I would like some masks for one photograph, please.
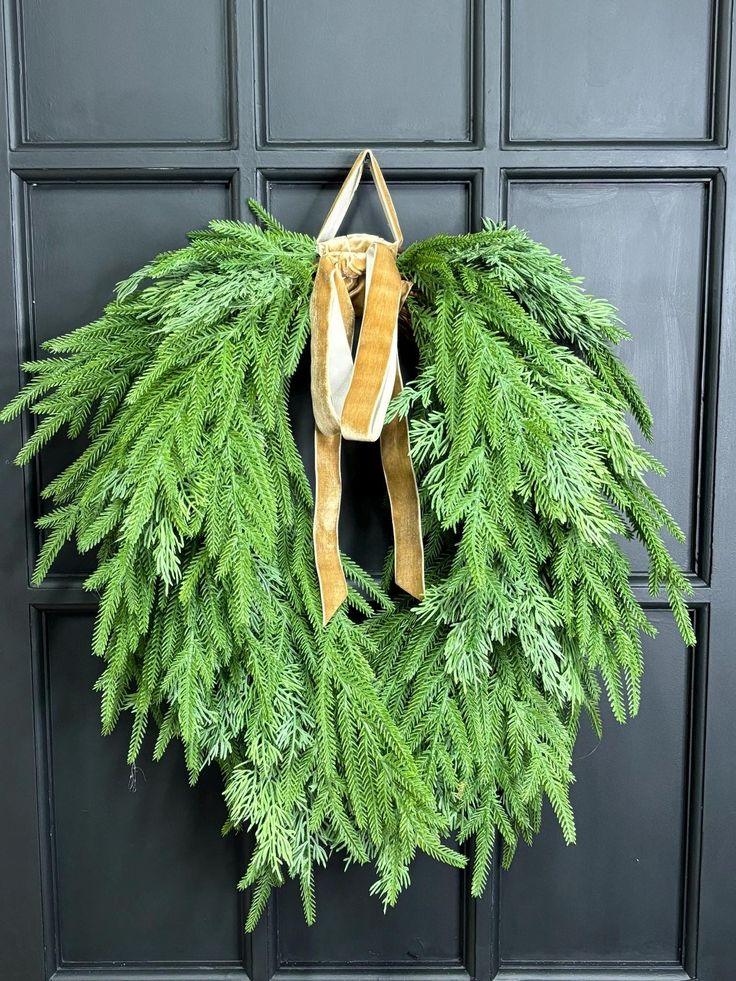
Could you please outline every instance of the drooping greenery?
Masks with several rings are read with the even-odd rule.
[[[650,593],[664,587],[683,639],[695,643],[683,596],[690,588],[659,537],[662,529],[682,541],[682,532],[643,480],[647,471],[665,472],[653,457],[635,443],[624,418],[627,409],[648,438],[653,421],[637,385],[610,347],[627,336],[609,304],[586,295],[559,259],[522,232],[487,223],[480,234],[430,239],[411,247],[399,260],[404,274],[416,284],[408,303],[420,357],[420,373],[396,401],[392,411],[411,416],[412,449],[423,499],[423,518],[431,561],[428,594],[416,612],[380,613],[371,624],[380,634],[381,661],[375,665],[385,698],[460,840],[475,839],[472,888],[476,895],[486,881],[496,830],[502,834],[509,863],[519,835],[529,842],[539,827],[543,798],[549,798],[567,841],[574,841],[575,829],[567,791],[572,778],[570,762],[581,711],[587,711],[600,734],[601,683],[619,722],[637,711],[642,670],[641,633],[654,633],[632,592],[620,537],[641,539],[650,555]]]
[[[682,535],[642,478],[660,465],[634,442],[623,415],[628,409],[648,437],[652,420],[635,384],[610,347],[625,336],[608,304],[585,295],[558,258],[517,231],[488,223],[479,234],[428,239],[399,256],[402,273],[416,284],[407,304],[420,356],[419,372],[390,410],[410,416],[413,450],[423,501],[428,593],[418,607],[379,584],[345,556],[352,584],[348,605],[323,629],[312,549],[312,495],[288,420],[289,385],[308,338],[315,240],[287,231],[254,204],[262,226],[215,220],[184,249],[164,254],[124,283],[100,320],[44,345],[49,356],[23,366],[33,378],[0,416],[6,421],[27,408],[40,420],[17,462],[25,465],[55,433],[89,434],[88,449],[43,491],[55,508],[38,523],[47,534],[34,577],[40,583],[66,540],[99,554],[87,586],[101,595],[93,649],[106,663],[100,679],[103,730],[112,730],[122,713],[131,719],[130,761],[136,760],[149,724],[155,725],[157,759],[173,738],[182,741],[192,781],[211,762],[222,767],[231,826],[252,829],[254,848],[241,887],[253,887],[248,927],[254,926],[273,888],[290,875],[299,879],[308,921],[316,915],[312,872],[332,854],[376,866],[376,892],[390,904],[408,882],[408,867],[417,849],[461,867],[466,858],[443,843],[449,834],[474,842],[473,892],[483,889],[497,831],[510,857],[519,834],[529,840],[539,826],[542,800],[549,798],[568,841],[575,837],[568,795],[572,748],[582,710],[596,723],[603,688],[618,719],[637,709],[642,664],[639,634],[652,631],[632,593],[619,535],[640,538],[650,554],[652,593],[664,586],[684,639],[694,641],[682,595],[688,586],[660,540],[660,530]]]

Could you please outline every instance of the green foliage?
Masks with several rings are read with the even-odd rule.
[[[110,731],[124,712],[131,720],[130,761],[136,760],[149,724],[157,727],[156,759],[174,738],[181,741],[192,781],[211,762],[222,767],[230,827],[250,830],[254,847],[240,887],[253,890],[247,929],[253,928],[273,889],[288,877],[299,879],[307,921],[315,919],[314,868],[338,852],[347,861],[374,864],[378,876],[373,890],[390,905],[409,881],[409,864],[418,850],[460,867],[466,858],[443,843],[449,835],[474,843],[473,893],[483,889],[498,833],[510,858],[519,836],[531,841],[547,797],[569,842],[576,833],[568,797],[572,750],[582,710],[597,721],[602,689],[620,722],[637,709],[642,665],[640,634],[652,631],[632,592],[619,536],[639,538],[650,554],[652,594],[664,587],[684,639],[695,640],[682,596],[688,586],[659,538],[661,529],[682,537],[673,520],[643,481],[647,471],[663,469],[632,438],[623,414],[629,410],[646,436],[652,420],[635,383],[609,346],[625,336],[608,304],[585,295],[558,259],[517,230],[488,224],[480,234],[426,240],[400,256],[401,271],[416,284],[409,303],[421,369],[390,409],[411,416],[412,447],[422,492],[428,587],[426,598],[412,610],[345,557],[352,584],[348,605],[323,629],[312,547],[312,495],[288,420],[289,385],[308,339],[315,242],[285,229],[254,204],[262,226],[215,220],[183,249],[164,254],[122,284],[100,320],[44,345],[49,357],[23,365],[32,378],[0,418],[30,410],[39,422],[17,460],[24,465],[57,433],[88,434],[88,448],[43,491],[55,507],[38,522],[46,535],[33,580],[41,583],[66,540],[98,554],[98,565],[86,585],[101,596],[92,649],[106,664],[99,680],[103,731]]]
[[[408,304],[420,355],[420,373],[393,404],[392,412],[411,416],[412,449],[422,493],[425,534],[431,543],[427,596],[416,610],[379,613],[372,621],[385,662],[376,666],[385,697],[460,841],[475,838],[472,890],[477,895],[485,881],[496,831],[503,837],[509,862],[519,835],[528,842],[539,827],[543,798],[549,799],[567,841],[575,841],[575,828],[568,796],[571,755],[582,710],[588,712],[598,730],[601,681],[616,720],[637,711],[642,670],[641,633],[654,633],[632,592],[620,536],[640,538],[651,557],[650,591],[655,596],[663,585],[683,638],[691,645],[695,639],[683,595],[690,587],[659,538],[663,529],[682,541],[682,533],[643,480],[647,471],[664,472],[660,464],[634,442],[624,416],[629,411],[647,436],[651,433],[651,416],[634,380],[609,346],[626,336],[608,303],[586,296],[558,258],[518,230],[487,223],[480,234],[425,240],[400,257],[401,272],[416,283]]]

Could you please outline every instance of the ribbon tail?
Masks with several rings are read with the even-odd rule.
[[[354,330],[355,316],[347,287],[330,256],[322,256],[318,265],[310,306],[311,334],[311,390],[315,424],[315,463],[316,485],[313,533],[315,561],[319,584],[324,626],[328,623],[347,595],[347,586],[340,558],[338,531],[341,497],[341,450],[340,415],[351,377],[353,364],[351,349]]]
[[[390,501],[395,553],[395,563],[394,578],[397,586],[420,601],[425,594],[424,557],[420,503],[415,474],[410,454],[408,423],[405,418],[392,420],[385,425],[381,434],[380,443],[382,463]],[[393,397],[400,393],[403,386],[400,372],[397,368],[393,390]]]
[[[324,627],[347,597],[347,585],[341,562],[338,531],[341,497],[341,435],[324,435],[315,427],[315,462],[316,486],[313,534],[316,567],[319,583]]]

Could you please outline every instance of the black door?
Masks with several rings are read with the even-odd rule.
[[[176,749],[160,764],[125,765],[126,732],[102,739],[93,684],[100,667],[88,652],[94,606],[81,586],[87,563],[67,550],[42,588],[30,587],[41,486],[75,451],[54,444],[36,468],[21,474],[10,463],[22,440],[21,426],[1,431],[0,561],[1,579],[0,770],[0,980],[319,978],[371,979],[688,979],[728,981],[736,976],[735,770],[736,624],[736,337],[734,333],[734,199],[729,193],[730,0],[50,0],[4,0],[7,164],[0,178],[0,401],[18,390],[18,360],[32,355],[41,341],[96,317],[116,281],[214,216],[242,216],[247,195],[257,195],[289,226],[314,232],[355,149],[372,145],[389,179],[407,239],[477,228],[481,214],[506,217],[564,255],[593,291],[611,298],[636,337],[626,352],[656,412],[656,451],[672,471],[660,490],[690,538],[677,554],[694,586],[692,608],[700,640],[696,654],[684,649],[663,602],[646,599],[661,633],[649,646],[642,714],[624,730],[609,719],[602,745],[583,732],[576,753],[578,846],[565,849],[551,814],[534,849],[522,849],[509,874],[496,874],[484,900],[472,902],[462,874],[419,861],[412,888],[387,917],[366,893],[371,874],[329,868],[318,882],[318,923],[306,929],[295,889],[283,889],[252,939],[245,939],[236,883],[247,843],[218,835],[224,812],[216,773],[191,790]],[[361,192],[352,227],[378,231],[381,218],[369,194]],[[632,552],[637,589],[646,597],[641,554]]]

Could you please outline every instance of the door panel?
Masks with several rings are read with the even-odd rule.
[[[295,4],[287,0],[256,0],[260,18],[266,111],[264,139],[268,144],[367,143],[378,144],[467,143],[472,137],[473,115],[470,94],[474,81],[471,64],[474,3],[470,0],[405,0],[400,5],[388,0],[375,0],[371,3],[347,5],[339,0]]]
[[[702,728],[703,720],[692,713],[693,685],[698,682],[690,652],[682,644],[670,612],[652,610],[650,616],[660,635],[645,642],[647,665],[639,717],[622,728],[607,711],[604,715],[604,737],[601,743],[586,725],[576,744],[574,769],[578,780],[572,792],[579,845],[567,848],[554,827],[553,814],[548,810],[541,836],[533,848],[523,848],[510,873],[503,875],[501,886],[501,954],[504,961],[568,961],[572,955],[575,960],[610,962],[646,960],[677,964],[681,952],[683,902],[693,898],[684,894],[685,862],[690,820],[698,821],[687,801],[688,774],[692,763],[693,725]]]
[[[316,925],[311,928],[305,926],[298,888],[290,884],[277,898],[279,930],[278,956],[281,963],[288,966],[362,964],[376,968],[389,962],[411,968],[419,963],[438,968],[462,965],[463,877],[461,872],[445,867],[438,869],[429,859],[422,857],[415,862],[412,871],[412,884],[416,895],[408,893],[384,916],[381,906],[367,894],[375,876],[368,868],[356,868],[345,872],[337,861],[315,877],[320,913]]]
[[[137,767],[127,770],[123,766],[129,733],[123,725],[105,740],[99,736],[99,699],[92,689],[99,672],[99,661],[79,655],[89,650],[93,620],[89,613],[54,612],[43,615],[44,662],[39,673],[44,682],[45,716],[48,778],[53,806],[53,839],[59,950],[63,964],[119,962],[152,964],[158,961],[198,961],[237,963],[240,954],[241,912],[232,892],[243,858],[241,844],[234,835],[223,839],[219,832],[226,818],[218,771],[207,771],[194,789],[189,788],[186,769],[180,755],[168,754],[160,764],[150,763],[154,740],[150,738]]]
[[[695,653],[684,649],[660,597],[647,597],[641,550],[630,548],[635,591],[649,605],[660,636],[648,642],[642,713],[623,729],[606,714],[603,744],[584,728],[575,751],[577,846],[566,849],[550,812],[534,848],[522,848],[507,874],[495,867],[485,897],[471,901],[466,875],[418,859],[412,887],[386,916],[368,892],[371,872],[332,864],[317,876],[318,923],[305,927],[295,886],[281,890],[252,939],[242,935],[243,905],[235,886],[247,856],[248,840],[218,834],[225,813],[216,771],[190,789],[177,747],[161,763],[125,764],[126,728],[103,740],[93,683],[101,666],[88,652],[95,603],[80,587],[90,561],[67,548],[42,588],[28,585],[38,543],[39,488],[77,452],[59,440],[23,475],[10,463],[30,422],[0,430],[0,621],[3,625],[0,784],[7,792],[0,817],[0,881],[7,896],[0,919],[1,981],[282,978],[430,979],[730,981],[736,961],[736,873],[730,815],[736,812],[733,694],[736,689],[736,532],[732,488],[736,476],[733,195],[728,194],[731,0],[340,0],[164,0],[121,4],[106,0],[3,0],[3,166],[0,178],[0,401],[18,390],[18,364],[44,340],[96,317],[119,279],[215,216],[246,216],[245,197],[256,196],[290,227],[315,234],[347,167],[360,145],[375,145],[396,202],[406,240],[479,228],[481,214],[514,222],[564,257],[591,290],[614,301],[635,339],[622,349],[655,411],[655,452],[671,469],[666,482],[653,481],[689,535],[677,554],[693,584],[692,610],[700,641]],[[390,530],[373,446],[346,449],[342,540],[371,569],[380,569]],[[311,473],[312,431],[306,362],[296,383],[291,413],[299,444]],[[372,188],[366,185],[348,215],[346,230],[386,231]]]
[[[666,504],[687,535],[686,544],[673,543],[672,552],[685,571],[695,572],[697,533],[698,456],[701,421],[701,361],[705,351],[706,261],[709,239],[709,181],[684,179],[680,180],[582,179],[573,181],[542,178],[538,180],[512,180],[509,185],[507,219],[564,256],[573,270],[584,277],[587,290],[612,301],[634,339],[621,345],[621,353],[641,385],[655,418],[656,453],[671,472],[664,478],[652,474],[650,485]],[[646,554],[639,542],[626,545],[635,572],[646,571]]]
[[[640,141],[707,140],[710,128],[712,95],[710,69],[714,46],[713,3],[660,0],[620,0],[591,3],[586,0],[513,0],[508,4],[510,76],[510,139],[537,142],[558,141],[622,143]]]
[[[25,325],[28,333],[24,340],[27,356],[35,359],[43,342],[68,330],[70,324],[85,324],[97,318],[105,304],[112,299],[114,285],[158,252],[186,244],[186,231],[205,225],[213,217],[226,217],[232,212],[230,179],[190,181],[154,180],[104,181],[93,179],[83,181],[61,180],[26,180],[17,188],[24,201],[23,217],[26,228],[24,267],[27,278]],[[39,457],[37,489],[45,485],[75,458],[84,444],[81,438],[71,442],[61,437],[53,440]],[[94,554],[80,555],[68,544],[54,567],[50,577],[88,574],[94,566]],[[44,509],[35,488],[33,494],[34,517]]]
[[[228,0],[158,0],[154,6],[144,0],[129,0],[123,6],[114,0],[67,0],[62,6],[40,0],[21,0],[17,7],[17,25],[23,48],[19,64],[24,69],[20,142],[36,145],[108,145],[227,144],[231,141],[230,113],[229,10]]]
[[[406,175],[392,185],[391,193],[399,216],[405,247],[415,240],[435,235],[439,226],[452,234],[461,234],[471,229],[473,209],[473,177],[445,172],[442,177],[418,175],[419,179],[406,179]],[[269,207],[282,222],[316,236],[340,185],[340,181],[296,180],[276,174],[268,180],[266,197]],[[373,186],[360,186],[346,217],[342,231],[361,230],[385,236],[390,235]]]

